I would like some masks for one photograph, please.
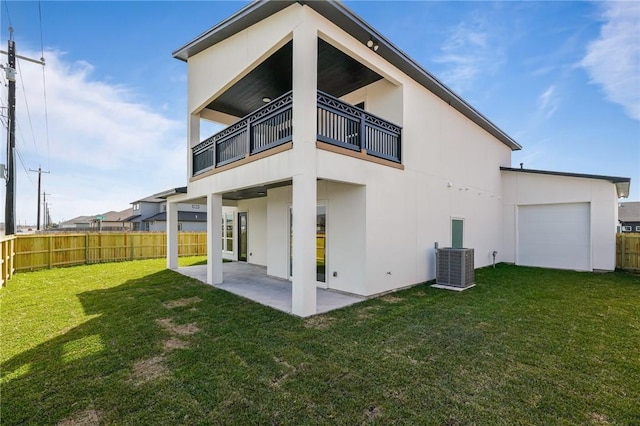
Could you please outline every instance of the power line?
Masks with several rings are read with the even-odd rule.
[[[37,146],[31,117],[29,105],[27,97],[24,83],[24,79],[22,78],[22,74],[20,65],[20,61],[15,61],[17,62],[18,70],[18,74],[20,77],[20,81],[22,89],[25,102],[26,109],[32,137],[34,146],[37,152]]]
[[[50,168],[50,143],[49,134],[48,115],[47,98],[46,85],[45,70],[44,61],[45,63],[44,54],[43,29],[42,22],[42,14],[41,1],[38,1],[38,6],[39,22],[40,30],[41,52],[41,60],[43,64],[42,69],[43,91],[44,100],[45,120],[45,129],[47,149],[47,167]]]

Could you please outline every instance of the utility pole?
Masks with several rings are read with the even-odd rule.
[[[6,77],[8,81],[8,104],[7,149],[7,168],[6,188],[5,211],[5,235],[11,235],[15,234],[15,227],[16,205],[15,201],[16,183],[15,160],[15,135],[16,73],[16,57],[40,64],[44,65],[44,57],[40,61],[16,55],[15,41],[13,39],[13,28],[9,27],[9,33],[8,48],[7,52],[0,51],[2,53],[7,54],[8,62],[6,67],[2,66],[6,72]]]
[[[51,195],[44,192],[41,194],[43,195],[44,213],[44,229],[47,229],[49,222],[48,217],[49,219],[49,211],[47,203],[46,198],[47,195]]]
[[[38,190],[37,211],[37,228],[38,232],[41,228],[40,227],[40,221],[41,215],[40,210],[41,202],[40,204],[41,183],[41,174],[44,173],[51,173],[48,171],[42,171],[40,165],[38,169],[39,170],[28,169],[32,172],[37,172],[38,174]]]
[[[15,234],[15,191],[16,187],[15,174],[15,111],[16,85],[15,81],[16,71],[15,43],[13,39],[13,28],[9,29],[10,36],[8,42],[8,65],[6,69],[6,75],[8,82],[8,113],[7,148],[7,172],[6,189],[5,212],[5,235],[11,235]]]

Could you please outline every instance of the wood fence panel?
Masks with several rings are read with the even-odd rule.
[[[618,233],[616,237],[616,268],[633,271],[640,271],[640,233]]]
[[[132,232],[120,233],[110,232],[109,233],[61,234],[47,234],[19,235],[0,241],[2,251],[0,255],[1,259],[2,280],[15,271],[28,271],[53,267],[140,259],[159,258],[166,256],[166,233]],[[206,255],[206,232],[189,232],[178,234],[179,256]]]

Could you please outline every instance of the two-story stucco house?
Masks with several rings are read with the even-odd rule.
[[[474,247],[476,268],[491,264],[494,250],[501,262],[586,270],[614,268],[617,198],[628,194],[629,178],[554,173],[511,168],[511,155],[520,145],[338,1],[256,1],[175,51],[173,56],[188,63],[188,184],[186,192],[168,196],[168,268],[177,268],[177,203],[206,203],[209,214],[207,281],[212,284],[223,282],[222,264],[223,250],[233,254],[235,259],[265,266],[268,275],[292,280],[292,313],[303,316],[316,313],[316,286],[367,296],[426,281],[435,278],[435,245]],[[203,119],[229,126],[209,138],[199,132]],[[563,214],[580,220],[562,221]]]
[[[131,203],[131,215],[125,219],[131,230],[136,231],[165,232],[167,228],[166,209],[167,200],[163,198],[165,193],[161,192],[135,201]],[[201,232],[206,230],[206,221],[207,217],[206,206],[193,203],[181,203],[176,206],[178,212],[177,219],[177,230],[187,232]]]

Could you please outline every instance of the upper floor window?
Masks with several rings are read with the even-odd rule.
[[[140,207],[139,203],[134,203],[133,206],[133,211],[136,211],[140,209]]]

